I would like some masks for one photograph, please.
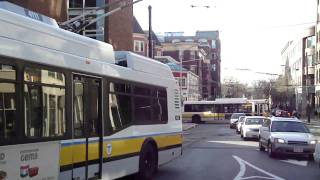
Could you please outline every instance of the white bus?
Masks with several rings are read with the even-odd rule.
[[[136,173],[142,179],[148,179],[154,174],[159,166],[181,156],[182,129],[179,91],[169,67],[153,60],[128,52],[114,52],[111,45],[88,38],[60,29],[54,20],[42,15],[6,2],[0,2],[0,175],[0,179],[54,179],[67,180],[74,179],[78,180],[87,179],[113,179]]]
[[[184,104],[182,116],[184,121],[188,122],[190,121],[195,123],[206,122],[226,122],[231,117],[232,113],[244,113],[248,115],[262,115],[267,116],[268,106],[266,99],[249,100],[246,98],[218,98],[214,101],[185,101]]]

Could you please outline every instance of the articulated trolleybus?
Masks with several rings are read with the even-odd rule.
[[[14,180],[19,179],[74,180],[91,179],[113,179],[131,174],[137,173],[140,179],[150,179],[159,166],[181,156],[182,128],[179,98],[179,90],[169,68],[165,65],[144,57],[128,52],[114,52],[111,45],[60,29],[55,21],[45,16],[6,2],[0,2],[0,134],[0,179]]]

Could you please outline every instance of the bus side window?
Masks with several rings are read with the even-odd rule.
[[[12,66],[0,64],[0,140],[3,139],[9,139],[15,136],[16,136],[16,131],[15,127],[16,123],[16,82],[16,71],[14,67]],[[1,81],[5,81],[6,82],[1,82]]]
[[[66,131],[66,122],[65,99],[65,78],[62,73],[36,68],[26,67],[24,73],[24,87],[25,121],[25,135],[29,137],[50,137],[63,136]]]
[[[113,132],[120,130],[132,124],[132,99],[130,95],[131,91],[130,85],[123,83],[119,83],[111,82],[109,85],[109,118],[111,127],[107,128],[109,129]]]
[[[73,102],[74,114],[74,136],[77,137],[84,137],[85,133],[84,120],[84,112],[83,99],[84,87],[82,83],[80,82],[74,82],[74,98]]]
[[[153,104],[152,108],[153,112],[153,121],[156,123],[164,123],[168,121],[168,117],[167,100],[167,94],[165,89],[156,89],[155,92],[156,93],[154,97],[153,95]]]

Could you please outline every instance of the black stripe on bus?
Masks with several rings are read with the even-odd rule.
[[[137,156],[139,156],[139,152],[134,152],[136,153],[132,153],[116,156],[115,157],[103,158],[103,163],[105,163],[120,160]],[[61,172],[74,169],[75,168],[77,168],[84,167],[86,164],[85,160],[84,162],[81,162],[73,164],[68,165],[60,166],[60,172]],[[159,148],[158,151],[162,151],[176,148],[181,147],[182,147],[182,144],[178,144],[174,145],[168,146],[161,148]],[[88,161],[88,165],[99,164],[99,159],[94,159],[96,160],[92,160]]]
[[[176,148],[182,147],[182,144],[174,144],[176,145],[172,145],[164,147],[158,149],[158,151],[162,151]]]

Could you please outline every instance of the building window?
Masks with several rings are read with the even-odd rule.
[[[69,3],[69,8],[83,8],[83,0],[70,0]]]
[[[214,40],[213,39],[211,44],[213,49],[217,48],[216,47],[216,41]]]
[[[178,78],[179,86],[183,87],[181,88],[186,88],[186,78]]]
[[[137,52],[144,52],[144,41],[142,41],[134,40],[134,51]]]
[[[213,64],[212,66],[212,70],[215,71],[216,71],[216,64]]]
[[[195,59],[195,51],[190,51],[190,59],[193,59],[191,60]]]
[[[307,55],[306,57],[308,66],[310,67],[314,65],[315,63],[315,55]]]

